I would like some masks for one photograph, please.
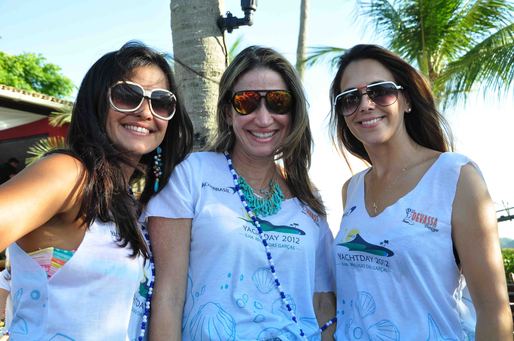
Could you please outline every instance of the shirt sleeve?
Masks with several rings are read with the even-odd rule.
[[[316,253],[315,276],[315,292],[335,292],[335,267],[333,253],[333,247],[334,239],[331,231],[325,218],[320,219],[320,237],[317,248]]]
[[[194,166],[194,161],[188,158],[178,165],[177,165],[164,188],[155,196],[150,200],[142,215],[143,221],[149,217],[178,218],[193,218],[195,213],[195,202],[197,202],[198,191],[195,187]]]

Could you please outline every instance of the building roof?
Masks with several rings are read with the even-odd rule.
[[[58,110],[62,109],[67,106],[72,106],[73,102],[61,99],[51,96],[35,92],[28,91],[5,85],[0,84],[0,98],[9,101],[18,102],[22,102],[27,104],[31,104],[37,106],[49,108],[54,110]]]
[[[5,85],[0,84],[0,132],[9,129],[40,120],[46,118],[53,112],[62,110],[72,106],[73,102],[61,99],[51,96],[35,92],[28,91]]]

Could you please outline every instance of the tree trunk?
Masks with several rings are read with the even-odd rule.
[[[302,0],[301,3],[300,16],[299,31],[297,47],[296,64],[296,68],[300,77],[303,78],[304,71],[305,67],[304,60],[305,60],[306,48],[305,44],[307,33],[307,24],[308,14],[309,0]]]
[[[180,95],[193,122],[195,131],[195,145],[196,149],[204,146],[214,123],[218,93],[218,82],[226,66],[226,48],[224,42],[224,35],[217,26],[216,21],[220,17],[223,0],[170,0],[171,26],[175,64],[175,71]]]

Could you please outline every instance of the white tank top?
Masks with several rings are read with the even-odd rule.
[[[58,340],[62,341],[105,340],[129,340],[127,333],[133,298],[139,284],[139,272],[141,268],[141,258],[129,258],[132,249],[119,247],[116,242],[116,229],[114,224],[94,222],[86,233],[81,244],[70,260],[48,280],[45,270],[15,243],[8,248],[11,266],[11,290],[13,310],[13,317],[9,331],[11,340]]]
[[[475,313],[454,256],[451,229],[452,208],[461,167],[471,161],[465,156],[454,153],[443,153],[427,171],[415,188],[375,217],[370,217],[365,208],[364,195],[364,178],[366,170],[352,177],[348,186],[346,205],[339,232],[335,241],[338,322],[336,335],[338,340],[474,340]]]

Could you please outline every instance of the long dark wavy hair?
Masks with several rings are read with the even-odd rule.
[[[109,87],[120,80],[128,80],[135,68],[153,65],[159,67],[165,75],[171,91],[175,93],[178,101],[175,115],[169,122],[161,147],[162,153],[163,173],[159,183],[166,184],[174,167],[191,151],[193,131],[192,124],[181,102],[174,77],[168,63],[163,55],[139,42],[132,41],[125,44],[119,50],[105,54],[87,72],[80,86],[73,109],[72,118],[67,137],[68,152],[80,160],[86,169],[87,177],[84,185],[80,210],[77,218],[82,218],[88,227],[96,218],[103,222],[115,222],[119,233],[119,243],[121,247],[130,246],[134,255],[141,254],[148,257],[148,250],[137,224],[137,220],[142,208],[155,193],[153,188],[155,179],[151,170],[155,150],[142,156],[138,164],[133,164],[126,153],[113,144],[106,132],[106,119],[109,108],[108,93]],[[128,191],[130,184],[143,177],[146,185],[138,202]],[[137,169],[129,181],[124,178],[122,168],[125,164]]]
[[[330,100],[333,105],[335,97],[341,92],[340,84],[342,77],[348,65],[352,62],[365,59],[371,59],[377,61],[392,73],[395,82],[404,88],[403,93],[410,100],[411,112],[403,117],[408,135],[419,145],[442,152],[454,149],[450,129],[447,122],[437,109],[430,85],[426,79],[408,63],[395,54],[382,47],[376,45],[358,44],[346,51],[340,58],[338,62],[338,70],[330,87]],[[345,148],[352,154],[371,163],[369,156],[362,143],[350,131],[343,116],[332,110],[330,122],[333,140],[342,152]]]
[[[314,187],[308,175],[311,159],[312,137],[310,129],[305,93],[299,77],[290,63],[280,54],[273,49],[259,46],[251,46],[246,48],[237,55],[225,71],[220,81],[216,118],[217,122],[217,130],[207,149],[218,152],[232,151],[235,143],[235,136],[233,129],[228,120],[231,114],[231,98],[233,94],[233,89],[238,80],[246,73],[257,68],[266,68],[274,71],[281,75],[289,90],[293,94],[294,104],[291,115],[291,130],[281,146],[275,152],[275,156],[283,160],[285,180],[292,194],[319,214],[325,215],[325,208],[320,198],[314,194]]]

